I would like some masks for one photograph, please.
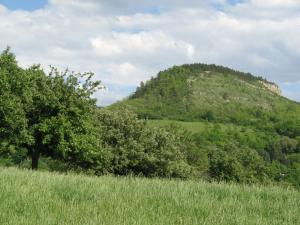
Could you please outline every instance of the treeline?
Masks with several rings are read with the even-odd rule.
[[[93,73],[77,74],[66,71],[61,73],[53,67],[48,75],[38,66],[33,66],[27,69],[23,69],[18,66],[14,55],[7,49],[0,55],[0,157],[3,164],[10,165],[14,164],[22,166],[30,158],[32,170],[38,168],[41,157],[56,160],[51,166],[54,170],[57,162],[57,169],[81,171],[99,175],[110,173],[120,175],[134,174],[152,177],[177,177],[181,178],[200,177],[201,173],[200,166],[201,157],[197,156],[194,145],[186,136],[177,129],[149,128],[143,120],[139,120],[136,115],[125,109],[115,112],[103,109],[97,109],[96,100],[91,97],[94,92],[101,87],[101,83],[93,80]]]
[[[276,84],[267,80],[261,76],[254,76],[254,75],[250,73],[246,73],[242,72],[226,67],[218,65],[212,64],[207,64],[195,63],[193,64],[186,64],[181,67],[189,69],[192,73],[197,72],[206,72],[204,71],[215,72],[225,74],[230,74],[235,76],[242,80],[249,81],[247,82],[255,81],[259,80],[260,81],[266,82],[272,84]]]
[[[293,138],[281,135],[275,132],[267,132],[253,128],[248,127],[230,126],[209,123],[202,132],[198,132],[192,135],[197,146],[203,151],[207,152],[209,161],[208,168],[209,176],[217,180],[240,181],[247,182],[252,181],[260,182],[268,180],[279,182],[284,182],[292,184],[296,187],[300,188],[300,136]]]

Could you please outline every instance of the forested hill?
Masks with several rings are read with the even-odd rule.
[[[277,85],[262,78],[246,73],[239,72],[222,66],[199,64],[176,66],[161,72],[154,78],[140,85],[134,93],[126,99],[108,107],[114,111],[124,107],[130,108],[141,118],[147,118],[149,126],[157,126],[164,127],[176,123],[183,130],[191,132],[193,140],[196,144],[199,152],[207,155],[208,167],[207,174],[211,177],[216,177],[227,180],[242,180],[246,177],[252,181],[256,179],[262,179],[266,176],[274,181],[291,183],[300,189],[300,104],[281,96],[281,91]],[[258,157],[252,157],[252,163],[244,157],[253,154]],[[253,171],[251,175],[241,175],[246,171]],[[265,168],[263,175],[259,172],[261,168]]]
[[[277,85],[262,78],[254,76],[248,73],[243,73],[221,66],[201,64],[192,64],[190,65],[176,66],[158,73],[158,75],[145,83],[141,83],[134,93],[125,100],[110,106],[112,108],[118,108],[123,105],[129,105],[141,118],[156,119],[167,119],[189,121],[203,121],[203,120],[244,124],[251,124],[264,121],[264,124],[277,122],[288,119],[294,122],[300,120],[300,105],[281,96],[281,92]]]

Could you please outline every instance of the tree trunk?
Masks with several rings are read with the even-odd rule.
[[[40,155],[40,151],[39,150],[35,150],[32,154],[32,170],[37,170],[38,168],[38,163]]]

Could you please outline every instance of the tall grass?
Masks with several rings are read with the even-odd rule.
[[[78,225],[122,225],[153,225],[157,224],[166,225],[188,224],[225,225],[276,225],[300,225],[300,193],[294,190],[285,190],[279,187],[244,186],[240,185],[171,180],[137,178],[89,177],[78,175],[65,175],[43,172],[34,172],[9,168],[0,168],[0,225],[7,225]]]

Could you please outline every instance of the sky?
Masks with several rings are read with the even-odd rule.
[[[61,69],[68,69],[81,72],[90,71],[95,73],[95,79],[101,80],[107,90],[96,93],[99,105],[105,106],[122,99],[134,91],[141,81],[145,81],[159,72],[172,66],[188,63],[212,63],[227,66],[245,72],[264,77],[280,86],[284,96],[300,102],[300,0],[142,0],[25,0],[0,0],[0,51],[9,45],[16,56],[20,65],[26,68],[33,64],[39,63],[47,70],[50,64]]]

